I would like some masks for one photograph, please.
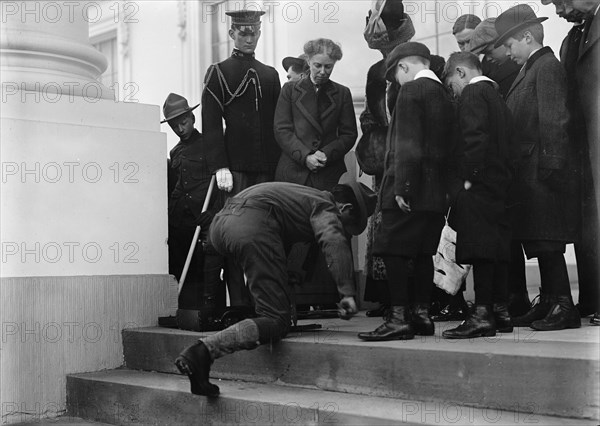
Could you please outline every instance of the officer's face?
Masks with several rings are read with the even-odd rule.
[[[192,112],[188,113],[168,121],[168,124],[181,140],[185,140],[189,139],[194,129],[195,117]]]
[[[233,41],[235,47],[242,52],[247,54],[251,54],[255,51],[259,39],[261,34],[260,30],[258,28],[246,27],[242,27],[242,29],[230,29],[229,34]]]
[[[311,79],[317,84],[322,84],[328,81],[335,65],[336,61],[328,56],[327,54],[316,54],[309,59],[308,62],[310,70]]]

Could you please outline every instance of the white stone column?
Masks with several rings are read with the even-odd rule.
[[[122,328],[156,325],[158,316],[175,313],[177,284],[168,277],[167,244],[166,134],[160,133],[160,110],[158,106],[115,102],[111,91],[95,80],[106,68],[106,59],[89,44],[87,15],[98,11],[93,2],[3,1],[0,43],[2,91],[0,111],[0,161],[1,165],[0,206],[0,402],[2,423],[32,421],[60,414],[66,407],[66,374],[119,367],[122,363]]]
[[[26,90],[54,94],[84,96],[107,99],[114,99],[114,93],[96,80],[107,68],[107,59],[89,44],[88,31],[89,14],[96,18],[97,14],[102,12],[95,2],[1,1],[2,23],[0,27],[1,71],[4,92],[9,94],[16,90]]]

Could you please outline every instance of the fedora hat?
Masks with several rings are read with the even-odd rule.
[[[350,225],[345,225],[346,230],[353,235],[359,235],[363,232],[367,225],[368,217],[372,215],[375,210],[377,202],[377,194],[373,192],[370,188],[361,183],[357,182],[355,178],[348,172],[347,172],[341,176],[338,185],[348,186],[352,190],[357,202],[358,208],[358,215],[356,215],[356,222]]]
[[[541,23],[549,18],[546,17],[540,17],[538,18],[532,8],[526,4],[520,4],[507,10],[498,16],[495,22],[495,27],[499,36],[494,45],[495,49],[500,46],[510,37],[518,32],[535,24]]]
[[[178,117],[197,108],[200,104],[190,108],[187,99],[177,94],[170,93],[164,103],[163,108],[163,112],[165,119],[160,123],[164,123],[168,121]]]

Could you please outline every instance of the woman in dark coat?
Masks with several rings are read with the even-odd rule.
[[[339,178],[346,170],[344,156],[353,147],[357,137],[357,129],[352,97],[348,88],[330,80],[330,76],[337,61],[343,57],[340,46],[327,39],[317,39],[306,43],[304,49],[310,68],[309,78],[284,84],[275,112],[274,127],[276,139],[282,150],[276,172],[276,180],[301,184],[324,190],[329,190],[338,183]]]
[[[304,49],[309,67],[309,75],[301,80],[287,83],[283,86],[275,112],[274,127],[275,137],[282,150],[275,176],[276,181],[290,182],[329,191],[337,184],[341,176],[347,170],[344,160],[345,155],[354,146],[358,134],[352,96],[348,88],[329,79],[337,61],[342,58],[342,51],[339,45],[328,39],[316,39],[306,43]],[[296,302],[300,305],[317,305],[321,307],[334,307],[338,299],[336,286],[331,277],[324,257],[316,245],[305,245],[294,245],[288,262],[291,271],[299,276],[295,278],[304,286],[297,292]]]

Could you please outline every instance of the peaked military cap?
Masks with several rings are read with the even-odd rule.
[[[232,18],[232,25],[239,27],[244,30],[247,30],[242,27],[260,27],[261,23],[261,16],[266,13],[263,11],[249,10],[245,9],[243,10],[226,12],[226,14]],[[255,31],[255,28],[250,29]]]

